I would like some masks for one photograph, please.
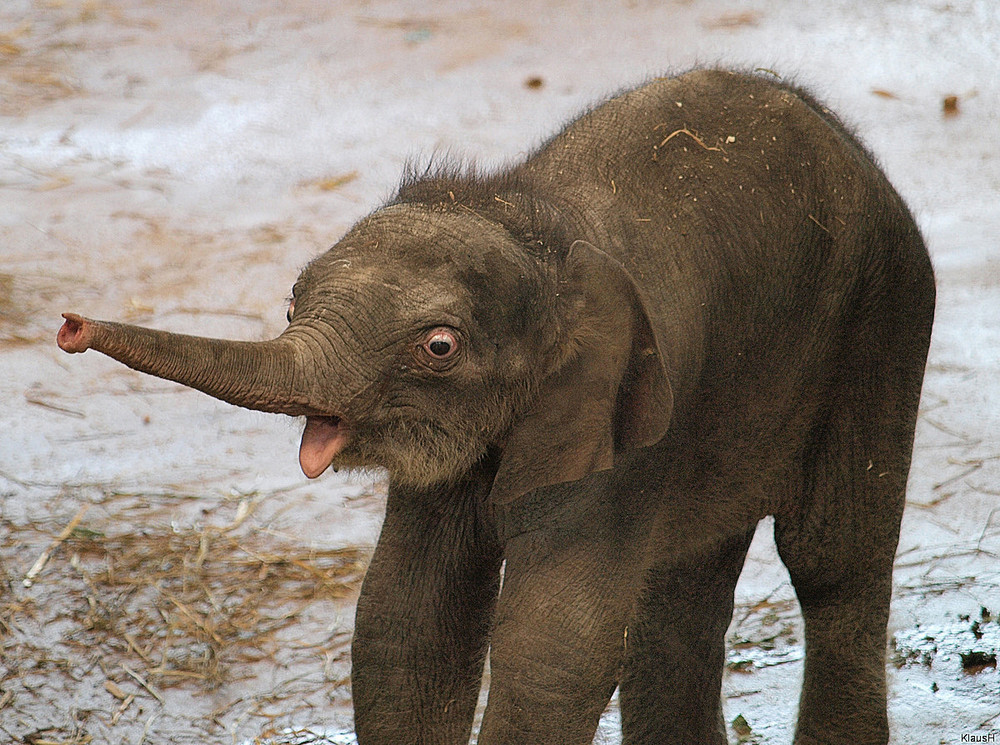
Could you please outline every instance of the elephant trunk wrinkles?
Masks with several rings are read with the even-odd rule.
[[[68,312],[56,340],[65,352],[74,353],[95,349],[138,371],[180,383],[232,404],[253,410],[297,416],[324,413],[310,406],[304,392],[293,390],[292,381],[303,379],[296,372],[297,365],[295,351],[289,340],[280,338],[261,342],[230,341],[178,334],[125,324],[92,320]]]

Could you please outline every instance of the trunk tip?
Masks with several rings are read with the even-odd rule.
[[[90,348],[93,335],[93,324],[87,319],[73,313],[63,313],[62,316],[65,320],[57,335],[58,346],[67,353],[78,353],[83,352]]]

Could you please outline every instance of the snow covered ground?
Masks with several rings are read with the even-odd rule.
[[[52,343],[64,310],[217,337],[267,338],[282,330],[285,298],[300,267],[392,192],[406,159],[451,152],[494,165],[522,155],[583,107],[622,87],[700,63],[762,67],[806,84],[857,129],[916,213],[939,273],[939,302],[896,573],[890,711],[896,743],[949,743],[1000,729],[1000,674],[995,667],[963,669],[962,652],[997,649],[996,625],[983,611],[1000,612],[1000,12],[994,0],[781,1],[663,0],[444,2],[329,0],[157,2],[150,0],[5,0],[0,7],[0,484],[0,569],[17,578],[82,505],[110,493],[197,494],[207,503],[232,507],[252,494],[287,534],[313,546],[370,545],[377,534],[381,505],[368,480],[333,476],[307,483],[296,466],[297,427],[288,420],[243,411],[169,384],[140,376],[97,354],[68,359]],[[801,667],[793,597],[763,525],[741,580],[726,693],[728,720],[745,719],[744,739],[764,743],[790,743]],[[237,716],[240,685],[203,693],[194,688],[131,706],[111,725],[118,700],[107,696],[95,665],[72,672],[72,695],[43,699],[0,660],[0,733],[20,738],[98,710],[88,726],[109,742],[181,742],[182,721],[217,711],[219,743],[253,738],[280,721]],[[347,701],[331,692],[307,716],[281,726],[349,725]],[[12,582],[0,588],[0,605],[29,604],[40,590]],[[350,604],[334,622],[349,631]],[[0,626],[0,642],[24,632]],[[40,522],[52,527],[44,536],[27,528]],[[274,670],[268,684],[283,685],[282,670]],[[115,521],[107,508],[93,519]]]

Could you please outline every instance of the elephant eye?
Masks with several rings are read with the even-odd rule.
[[[430,332],[421,345],[422,349],[432,362],[441,362],[452,359],[458,350],[459,345],[456,333],[451,329],[440,327]]]
[[[439,338],[429,342],[428,349],[433,356],[443,358],[449,356],[452,352],[452,343],[448,340]]]

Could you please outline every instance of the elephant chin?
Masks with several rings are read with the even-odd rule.
[[[305,475],[311,479],[319,477],[331,464],[333,460],[345,447],[349,438],[349,430],[346,424],[341,418],[334,416],[308,416],[302,436],[299,454],[300,467]]]

